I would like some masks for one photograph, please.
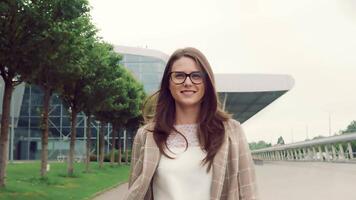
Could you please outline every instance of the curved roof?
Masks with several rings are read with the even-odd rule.
[[[272,74],[215,74],[216,87],[220,100],[223,104],[224,109],[230,113],[234,118],[242,123],[246,121],[268,105],[277,99],[292,88],[294,84],[294,80],[290,75]],[[145,48],[121,46],[114,46],[114,50],[119,53],[146,56],[158,58],[166,62],[168,61],[169,57],[168,55],[159,51]]]
[[[118,52],[119,53],[128,54],[145,56],[150,57],[158,58],[166,62],[168,61],[169,57],[168,55],[162,52],[156,50],[144,48],[138,47],[133,47],[117,45],[114,45],[114,51]]]
[[[294,83],[294,79],[290,75],[274,74],[215,74],[215,79],[216,83],[217,91],[222,92],[256,92],[287,91],[293,88]]]
[[[231,114],[233,118],[242,123],[254,116],[260,111],[280,97],[288,91],[292,89],[295,81],[290,75],[270,74],[216,74],[215,76],[216,86],[222,103],[225,110]]]

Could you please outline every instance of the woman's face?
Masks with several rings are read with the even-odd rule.
[[[192,58],[188,57],[181,57],[173,63],[170,75],[169,87],[171,94],[175,100],[175,103],[182,107],[186,107],[199,106],[203,97],[205,92],[204,77],[203,72],[201,68]],[[187,76],[188,73],[191,76]]]

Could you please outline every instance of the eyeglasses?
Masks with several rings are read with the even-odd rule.
[[[184,72],[176,71],[172,72],[171,71],[169,75],[171,79],[175,84],[183,84],[185,81],[187,77],[189,77],[192,83],[195,84],[201,84],[203,81],[204,76],[203,72],[199,71],[195,71],[188,74]]]

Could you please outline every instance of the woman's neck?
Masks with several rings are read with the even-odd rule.
[[[189,107],[185,106],[181,106],[177,104],[176,105],[176,117],[175,124],[179,125],[180,124],[194,124],[198,122],[198,119],[200,111],[200,105],[196,106],[191,106]]]

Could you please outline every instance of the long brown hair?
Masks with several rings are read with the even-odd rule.
[[[169,83],[170,79],[169,74],[171,71],[173,63],[181,57],[188,57],[193,59],[201,68],[205,76],[204,82],[205,86],[205,93],[202,100],[198,121],[198,137],[201,148],[207,152],[206,156],[203,160],[204,165],[208,163],[207,171],[209,171],[212,165],[214,157],[224,141],[225,130],[223,122],[228,120],[230,116],[222,110],[219,101],[215,87],[215,82],[213,73],[210,64],[204,55],[198,50],[189,46],[188,48],[180,49],[176,50],[170,57],[165,68],[160,87],[157,93],[153,94],[151,97],[155,102],[152,119],[154,123],[153,132],[154,139],[162,154],[169,158],[174,159],[167,154],[163,149],[168,149],[167,144],[167,139],[170,133],[174,131],[182,135],[186,141],[186,150],[188,146],[188,143],[186,137],[174,128],[175,118],[175,101],[169,89]],[[152,106],[152,102],[148,103]]]

